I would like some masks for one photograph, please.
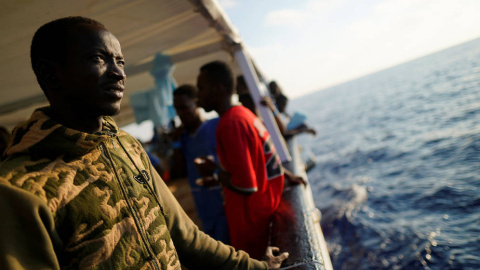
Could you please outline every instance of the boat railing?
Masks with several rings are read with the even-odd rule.
[[[282,200],[278,209],[275,214],[272,224],[271,245],[279,247],[281,251],[288,251],[290,256],[284,263],[281,269],[295,269],[299,270],[316,269],[324,269],[328,270],[333,269],[328,252],[327,246],[320,226],[321,212],[315,207],[310,184],[305,185],[286,185],[282,196]],[[285,167],[296,175],[301,175],[308,182],[304,164],[301,158],[295,136],[287,141],[292,159],[290,162],[284,164]]]

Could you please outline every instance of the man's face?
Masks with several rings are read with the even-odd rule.
[[[197,79],[197,87],[199,91],[198,94],[198,103],[199,107],[203,107],[206,112],[209,112],[215,109],[215,97],[213,94],[213,90],[212,85],[207,75],[207,71],[201,71]]]
[[[196,99],[192,99],[190,98],[186,95],[176,95],[178,96],[174,96],[174,107],[183,124],[188,127],[188,126],[193,124],[198,116],[197,108],[196,103]]]
[[[92,28],[78,30],[71,34],[68,45],[67,56],[65,64],[60,68],[59,73],[61,88],[51,93],[58,97],[73,110],[94,116],[114,115],[118,114],[125,87],[126,76],[124,72],[124,60],[119,42],[108,30]]]

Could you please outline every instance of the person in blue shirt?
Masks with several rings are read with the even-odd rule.
[[[221,192],[221,188],[218,184],[211,186],[203,185],[199,182],[201,178],[194,163],[195,158],[208,156],[217,163],[218,161],[216,147],[215,133],[218,124],[219,118],[204,120],[197,106],[197,99],[198,91],[196,87],[192,85],[183,85],[174,90],[173,94],[174,100],[174,107],[182,123],[181,126],[175,129],[172,135],[174,152],[173,156],[172,175],[172,179],[188,176],[188,180],[192,191],[198,216],[202,223],[202,230],[215,239],[229,244],[229,233],[223,205],[223,198]]]

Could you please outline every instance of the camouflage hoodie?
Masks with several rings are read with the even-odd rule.
[[[95,134],[84,133],[62,126],[47,116],[49,108],[36,109],[29,120],[16,127],[13,133],[13,139],[6,151],[0,167],[0,231],[0,269],[180,269],[179,258],[190,269],[266,269],[265,263],[250,259],[246,253],[237,251],[210,238],[200,231],[186,215],[152,166],[140,143],[128,134],[118,129],[111,117],[105,117],[102,131]]]

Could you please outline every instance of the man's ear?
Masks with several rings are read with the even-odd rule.
[[[36,67],[35,65],[37,75],[40,82],[49,89],[55,89],[59,87],[60,85],[60,80],[57,73],[57,64],[49,60],[43,59],[39,59],[37,62]]]

